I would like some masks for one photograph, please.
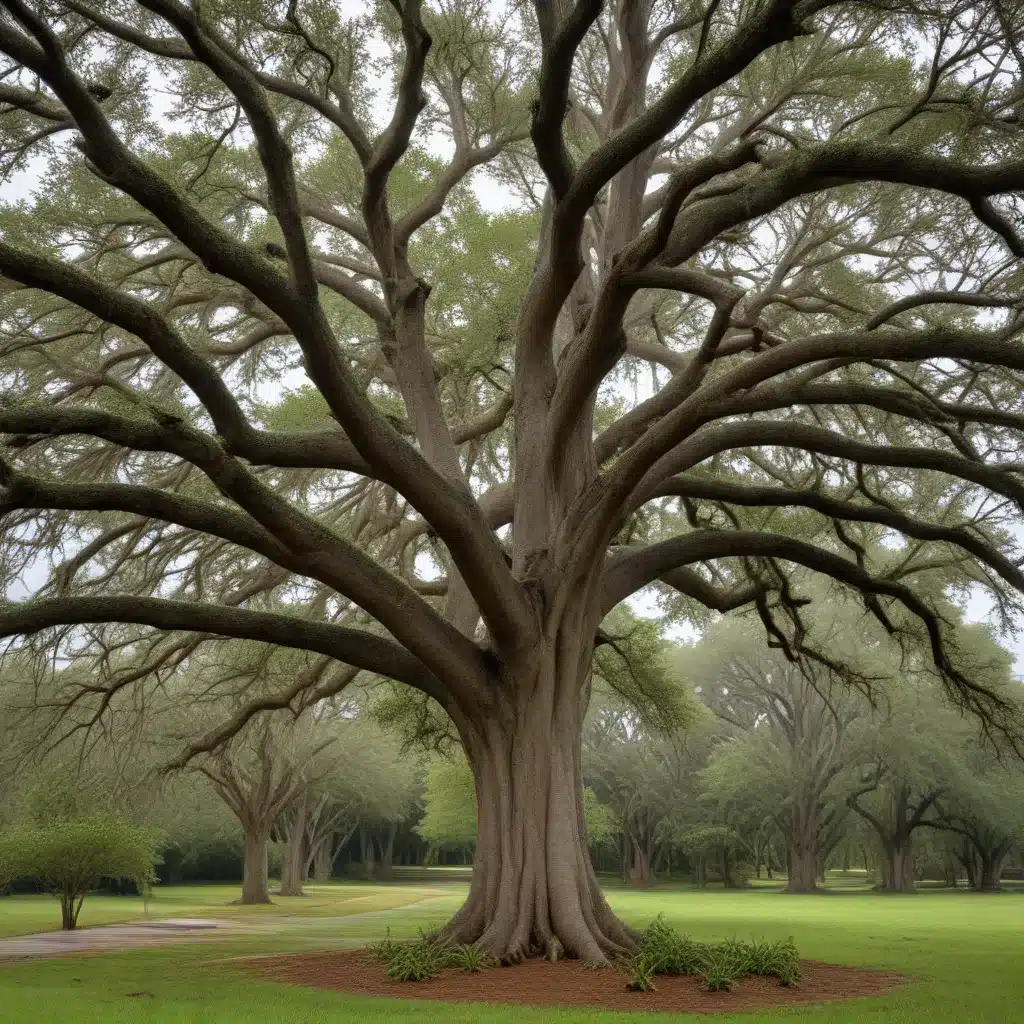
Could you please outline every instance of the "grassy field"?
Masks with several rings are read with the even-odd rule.
[[[927,891],[903,897],[854,892],[798,897],[763,888],[744,892],[610,889],[609,898],[619,913],[639,927],[659,913],[697,939],[794,936],[804,957],[840,963],[883,967],[912,974],[916,983],[890,996],[848,1003],[746,1015],[642,1015],[462,1006],[349,997],[255,980],[230,959],[243,954],[349,945],[382,935],[387,926],[398,936],[444,920],[462,899],[464,885],[440,884],[372,886],[355,884],[315,887],[305,899],[279,900],[274,907],[250,909],[225,906],[238,890],[222,886],[184,886],[160,890],[150,906],[153,916],[231,915],[254,926],[254,933],[213,944],[194,944],[62,960],[0,965],[0,1020],[53,1022],[70,1016],[81,1022],[310,1022],[334,1019],[372,1024],[395,1021],[455,1022],[605,1022],[634,1020],[731,1021],[905,1022],[1010,1024],[1024,1019],[1024,894],[984,895]],[[0,899],[0,935],[50,926],[54,904],[35,898]],[[141,901],[95,898],[83,913],[84,924],[129,918],[141,913]]]

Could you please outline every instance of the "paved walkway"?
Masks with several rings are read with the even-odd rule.
[[[245,930],[233,921],[206,919],[166,919],[156,921],[31,934],[0,940],[0,961],[33,958],[161,945],[185,940],[193,941],[211,938],[223,938],[226,932],[237,932]]]

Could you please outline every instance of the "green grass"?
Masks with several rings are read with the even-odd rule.
[[[82,928],[144,920],[147,913],[150,918],[185,917],[209,917],[265,922],[285,917],[330,917],[393,909],[451,891],[451,886],[444,883],[435,882],[413,885],[371,885],[363,883],[306,886],[307,896],[292,898],[273,897],[272,905],[251,907],[232,905],[240,892],[238,884],[155,886],[147,907],[142,898],[91,894],[84,901],[79,923]],[[0,897],[0,938],[60,929],[59,903],[48,895]]]
[[[253,978],[229,958],[243,954],[340,946],[381,936],[388,925],[396,936],[415,934],[417,928],[440,922],[459,904],[464,886],[319,886],[308,900],[281,900],[278,907],[247,910],[222,906],[235,890],[218,886],[162,889],[153,906],[161,915],[224,913],[251,922],[259,931],[218,944],[193,944],[90,957],[0,965],[0,1018],[5,1022],[74,1020],[84,1022],[308,1022],[338,1019],[364,1024],[405,1021],[440,1022],[596,1022],[658,1020],[726,1022],[809,1021],[848,1024],[923,1022],[930,1024],[1007,1024],[1024,1019],[1024,896],[929,892],[897,897],[855,892],[799,897],[764,889],[736,892],[661,889],[643,892],[614,888],[608,894],[617,912],[639,927],[663,912],[668,922],[699,940],[794,936],[803,957],[902,971],[915,977],[915,983],[886,997],[755,1014],[658,1016],[452,1005],[371,999],[283,986]],[[0,931],[11,933],[15,917],[27,918],[26,900],[0,900]],[[96,914],[115,911],[102,900]]]

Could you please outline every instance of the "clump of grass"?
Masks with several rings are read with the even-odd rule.
[[[391,938],[390,927],[387,927],[385,938],[377,942],[370,943],[367,948],[373,957],[379,962],[389,964],[396,953],[403,945],[395,941]]]
[[[733,982],[739,975],[737,970],[738,964],[731,950],[719,949],[706,955],[703,968],[699,973],[704,981],[706,990],[710,992],[716,992],[729,991]]]
[[[782,985],[787,987],[796,983],[800,976],[799,957],[793,940],[790,938],[783,941],[772,942],[764,941],[760,942],[754,941],[748,944],[748,973],[764,976],[776,976]]]
[[[450,951],[447,958],[447,966],[459,969],[468,973],[478,973],[494,965],[493,958],[470,945],[454,946]]]
[[[641,952],[625,959],[623,965],[629,975],[629,979],[626,986],[630,991],[647,992],[652,992],[656,990],[654,982],[654,971],[648,958]]]
[[[432,950],[428,944],[418,942],[402,945],[393,953],[388,963],[388,978],[399,981],[423,981],[435,977],[440,973],[441,967],[436,951]]]
[[[621,962],[631,977],[627,987],[633,990],[648,991],[653,990],[653,977],[658,974],[697,975],[702,976],[709,991],[728,991],[735,980],[750,974],[776,977],[783,986],[794,985],[800,976],[798,953],[792,939],[775,942],[754,940],[749,942],[733,939],[717,944],[699,943],[673,930],[660,914],[644,931],[639,952]]]
[[[654,973],[682,975],[697,973],[700,965],[700,946],[685,936],[681,936],[665,922],[663,916],[659,915],[645,930],[642,941],[641,952]]]
[[[387,965],[389,979],[403,981],[422,981],[438,976],[443,969],[452,968],[472,973],[481,971],[493,965],[492,959],[486,954],[471,946],[450,944],[442,939],[437,932],[421,932],[418,940],[399,942],[392,940],[388,929],[385,939],[369,946],[370,952],[378,961]]]

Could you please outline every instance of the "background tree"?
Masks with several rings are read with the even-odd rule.
[[[152,828],[94,809],[108,802],[106,794],[85,791],[66,776],[52,775],[29,789],[23,804],[19,820],[0,831],[0,884],[5,885],[13,879],[33,879],[60,901],[62,929],[75,929],[85,896],[105,879],[132,881],[141,889],[155,879],[154,868],[158,838]]]
[[[29,579],[0,613],[0,633],[91,664],[66,697],[98,714],[218,635],[312,651],[332,667],[251,699],[254,709],[317,702],[365,671],[405,683],[436,699],[453,721],[478,782],[477,859],[469,899],[447,932],[512,962],[536,950],[603,962],[636,943],[605,903],[584,846],[581,737],[602,618],[630,595],[656,582],[681,594],[674,615],[755,605],[774,643],[807,657],[794,564],[851,587],[909,649],[923,642],[950,697],[1016,738],[1015,710],[963,673],[940,608],[950,588],[983,587],[1008,614],[1023,583],[1010,532],[1019,503],[1021,253],[1020,11],[1006,3],[822,0],[701,3],[538,2],[522,21],[468,0],[395,0],[352,22],[334,4],[223,0],[0,0],[2,167],[33,176],[32,201],[3,209],[3,547],[3,580]],[[485,167],[523,216],[488,218],[471,191],[473,171]],[[245,709],[193,738],[185,758],[212,750],[245,721]],[[870,541],[884,530],[893,538],[880,557]],[[629,396],[644,367],[652,385]]]
[[[842,836],[842,821],[848,811],[842,792],[842,773],[848,769],[847,728],[866,708],[865,698],[850,692],[828,667],[814,663],[797,664],[768,649],[747,620],[727,620],[707,633],[695,651],[691,670],[703,701],[729,728],[734,739],[727,749],[717,753],[707,779],[719,800],[739,807],[756,837],[766,816],[773,817],[786,845],[787,887],[791,892],[813,892],[828,856]],[[836,617],[830,616],[829,631],[836,641],[841,631],[862,644],[866,639],[856,623],[863,617],[850,607],[842,631],[836,629]],[[863,653],[859,658],[851,651],[846,663],[868,676]]]

